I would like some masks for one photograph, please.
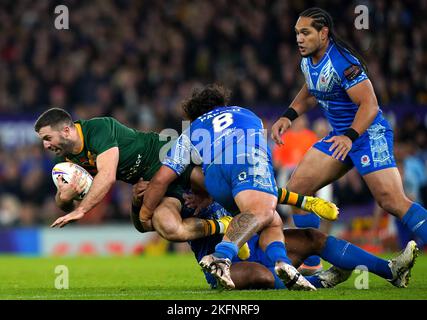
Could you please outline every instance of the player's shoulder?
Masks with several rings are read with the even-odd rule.
[[[116,119],[112,117],[96,117],[86,120],[78,120],[74,122],[76,123],[80,123],[82,128],[83,132],[88,131],[94,132],[98,132],[100,130],[111,129],[114,127],[123,125]]]
[[[341,79],[345,78],[349,81],[352,81],[356,79],[360,76],[366,77],[365,72],[359,59],[352,54],[347,50],[343,48],[339,48],[334,44],[333,48],[329,51],[329,58],[333,67],[336,71]]]
[[[344,48],[340,48],[335,44],[334,43],[328,53],[329,57],[330,60],[332,64],[337,71],[342,72],[353,65],[361,66],[361,63],[358,58],[351,54],[348,50]]]
[[[115,118],[111,117],[96,117],[86,120],[77,120],[80,121],[82,123],[89,125],[104,125],[107,123],[120,123]]]

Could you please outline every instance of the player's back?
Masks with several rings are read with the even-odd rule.
[[[75,122],[80,136],[83,141],[83,147],[80,153],[75,155],[68,155],[66,159],[60,159],[57,161],[69,160],[82,166],[89,171],[92,175],[96,175],[96,156],[113,147],[119,147],[119,161],[117,171],[117,179],[131,184],[136,183],[142,176],[145,180],[149,180],[157,171],[161,165],[159,157],[160,149],[167,143],[166,139],[160,140],[158,133],[148,132],[141,132],[126,126],[115,119],[110,117],[98,117],[87,120],[79,120]]]
[[[248,151],[248,147],[253,146],[258,146],[267,152],[267,147],[262,121],[257,115],[248,109],[237,106],[230,106],[226,107],[219,107],[199,117],[191,124],[189,132],[191,143],[197,151],[201,158],[200,160],[204,169],[211,164],[234,164],[237,156]]]

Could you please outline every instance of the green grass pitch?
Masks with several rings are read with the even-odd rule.
[[[265,299],[269,300],[342,299],[346,300],[363,299],[371,300],[376,299],[386,300],[403,299],[427,299],[427,255],[423,254],[419,256],[413,271],[409,287],[405,289],[398,289],[377,276],[369,274],[369,290],[359,290],[354,287],[359,275],[354,273],[349,280],[333,289],[325,289],[314,292],[299,292],[284,290],[259,290],[229,291],[209,290],[203,275],[191,254],[155,256],[128,257],[98,257],[52,258],[0,256],[0,299],[76,299],[80,300],[103,299],[194,300],[234,300],[260,300]],[[68,268],[69,289],[55,289],[55,278],[64,274],[55,273],[55,268],[59,265],[64,265]]]

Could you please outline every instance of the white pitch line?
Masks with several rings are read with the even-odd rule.
[[[77,298],[82,297],[80,298],[97,297],[120,297],[127,296],[130,298],[137,296],[173,296],[177,295],[173,293],[154,293],[156,292],[149,293],[145,292],[140,294],[138,293],[109,293],[79,294],[65,293],[62,295],[47,295],[25,296],[18,296],[4,295],[0,295],[0,299],[50,299],[54,299],[63,298],[68,299]],[[177,292],[177,294],[199,294],[203,292],[200,291],[184,291],[180,292]],[[219,293],[216,291],[207,291],[202,294],[212,294]]]

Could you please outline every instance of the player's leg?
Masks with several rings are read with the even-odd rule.
[[[225,230],[224,217],[219,220],[211,219],[202,219],[193,217],[182,219],[181,214],[182,205],[179,199],[172,197],[165,197],[156,209],[153,216],[153,225],[155,230],[166,240],[179,242],[197,239],[215,234],[219,234],[224,233]],[[135,207],[132,207],[131,219],[136,229],[140,232],[145,232],[139,220],[139,208]]]
[[[385,260],[375,256],[356,246],[346,241],[326,234],[312,228],[305,229],[288,229],[284,230],[289,257],[292,261],[293,265],[297,267],[308,255],[318,255],[330,263],[335,267],[331,270],[325,271],[314,277],[306,277],[310,282],[317,287],[332,287],[344,281],[350,276],[351,272],[346,272],[343,270],[353,270],[358,267],[363,266],[369,271],[389,281],[394,285],[398,287],[406,287],[408,283],[411,269],[413,266],[418,253],[418,249],[414,240],[408,243],[405,250],[396,258],[389,260]]]
[[[384,210],[401,219],[404,225],[406,226],[426,243],[427,239],[427,210],[420,205],[409,200],[405,194],[403,188],[402,179],[395,163],[393,147],[393,132],[386,120],[372,125],[367,131],[368,132],[355,141],[357,148],[349,154],[358,171],[363,177],[375,199]]]
[[[289,290],[315,290],[304,277],[300,276],[296,269],[292,265],[292,263],[287,254],[285,243],[285,238],[283,234],[283,226],[282,221],[278,213],[274,210],[273,220],[265,227],[261,230],[259,238],[259,246],[264,252],[270,265],[274,266],[274,271],[284,283]],[[260,191],[246,190],[238,193],[235,198],[237,205],[243,210],[250,210],[256,205],[255,194],[252,192],[258,192]]]
[[[236,203],[239,208],[239,198],[243,201],[249,201],[249,207],[242,206],[242,211],[234,217],[230,223],[222,241],[216,246],[213,254],[206,256],[199,262],[203,269],[211,273],[217,278],[220,285],[227,289],[234,289],[235,286],[231,278],[230,271],[231,262],[237,255],[238,249],[252,237],[257,232],[262,229],[272,221],[275,210],[277,199],[275,195],[270,194],[254,190],[244,190],[237,195],[236,199]],[[228,198],[221,192],[226,191],[220,188],[216,190],[208,188],[215,200]],[[287,259],[286,252],[283,253],[284,259]],[[283,233],[279,236],[283,240]],[[240,193],[244,195],[239,197]],[[226,203],[224,199],[222,203]]]
[[[291,205],[297,209],[301,209],[307,212],[315,214],[319,217],[329,221],[333,221],[337,219],[339,214],[339,210],[335,204],[329,201],[319,197],[307,196],[292,192],[285,188],[278,187],[278,204]]]
[[[290,179],[287,184],[287,189],[290,191],[305,195],[313,195],[320,189],[341,177],[351,169],[351,163],[346,162],[342,162],[333,158],[324,152],[312,146],[307,152],[295,170],[292,174]]]
[[[284,204],[293,206],[297,208],[300,208],[305,211],[314,213],[324,219],[333,221],[337,219],[339,212],[338,208],[332,202],[316,197],[306,196],[292,192],[284,188],[278,187],[278,204]],[[190,180],[191,182],[191,189],[199,193],[207,193],[204,181],[205,181],[205,177],[200,167],[194,167],[191,172]]]
[[[260,247],[260,238],[258,238],[256,247],[252,245],[251,252],[253,261],[249,262],[236,262],[231,266],[230,273],[236,289],[281,289],[285,288],[284,284],[280,278],[275,274],[275,266]],[[281,232],[286,236],[286,244],[288,248],[288,256],[295,267],[299,266],[305,258],[315,252],[320,252],[326,240],[326,235],[314,229],[289,229]]]
[[[271,189],[270,193],[264,192],[257,190],[253,190],[253,177],[250,176],[248,166],[242,165],[223,165],[219,166],[214,165],[209,168],[206,173],[206,185],[207,189],[213,198],[228,210],[233,210],[237,209],[241,212],[234,217],[229,226],[222,242],[217,245],[213,254],[205,256],[200,262],[202,268],[216,276],[220,284],[227,288],[235,288],[230,276],[229,272],[231,261],[236,257],[238,248],[257,232],[266,226],[272,221],[277,201],[277,193],[274,182],[270,176],[268,185]],[[238,185],[243,189],[235,190],[232,188],[233,183]],[[246,204],[239,206],[239,199]],[[279,234],[280,238],[283,239],[283,234]]]
[[[410,229],[414,233],[421,238],[424,243],[427,243],[427,210],[419,204],[410,201],[403,191],[402,179],[397,168],[388,168],[364,175],[363,177],[371,192],[376,200],[383,209],[393,215],[401,219],[402,223]]]
[[[289,229],[284,229],[283,232],[286,240],[286,244],[288,256],[292,262],[292,265],[298,268],[304,261],[308,257],[312,255],[316,255],[320,254],[326,243],[327,235],[320,231],[316,229],[312,228],[306,228],[302,229],[296,228]]]
[[[291,191],[306,195],[314,195],[318,190],[336,180],[345,174],[352,165],[344,163],[333,158],[324,152],[327,146],[323,142],[319,142],[312,148],[308,151],[293,173],[287,185],[287,189]],[[301,210],[294,210],[293,218],[295,226],[302,228],[318,228],[320,224],[320,218],[316,215],[312,213],[307,214]],[[303,270],[309,270],[313,273],[322,270],[321,262],[319,256],[313,256],[304,261]]]
[[[339,210],[336,205],[329,201],[316,197],[306,196],[292,192],[284,188],[278,187],[278,204],[284,204],[293,206],[297,208],[300,208],[305,211],[313,213],[327,220],[333,221],[338,218]],[[190,178],[191,184],[191,189],[197,193],[207,194],[205,183],[205,177],[200,167],[194,167],[191,172]]]
[[[305,229],[287,229],[283,231],[286,241],[288,255],[294,267],[298,267],[308,256],[315,254],[319,255],[334,266],[316,276],[306,277],[316,288],[328,288],[333,287],[348,279],[352,270],[359,266],[364,266],[371,272],[389,281],[397,287],[406,287],[408,283],[411,269],[414,264],[417,253],[417,248],[415,242],[410,242],[399,256],[390,260],[386,260],[379,258],[344,240],[338,239],[312,228]],[[274,269],[268,259],[263,261],[243,262],[234,263],[231,267],[231,277],[237,289],[260,289],[283,288],[279,278],[274,275]],[[258,258],[264,255],[260,252]]]
[[[171,197],[165,197],[154,211],[152,221],[154,229],[166,240],[179,242],[180,241],[186,241],[204,237],[208,231],[209,225],[205,220],[192,218],[184,219],[181,218],[181,203],[178,199]]]
[[[221,284],[228,288],[235,288],[229,275],[229,267],[233,259],[237,254],[238,248],[248,241],[256,232],[262,231],[261,238],[261,244],[268,257],[272,262],[281,264],[280,273],[291,274],[292,279],[298,279],[296,270],[290,264],[284,244],[281,220],[275,210],[277,203],[277,189],[273,173],[270,154],[257,147],[252,147],[251,150],[236,156],[248,157],[244,164],[220,165],[212,165],[206,172],[205,184],[208,191],[214,199],[227,209],[237,207],[239,213],[232,220],[225,234],[222,242],[217,245],[214,254],[204,257],[199,264],[205,269],[216,275]],[[296,282],[295,288],[316,290],[303,278]]]

